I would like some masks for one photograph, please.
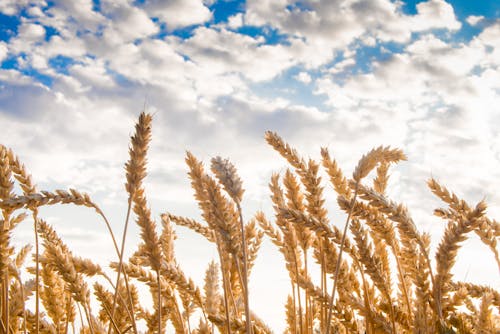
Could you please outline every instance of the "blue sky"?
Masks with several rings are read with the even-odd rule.
[[[156,26],[157,32],[149,35],[148,39],[163,40],[171,35],[187,41],[201,27],[223,29],[259,40],[258,45],[288,45],[294,36],[285,30],[271,24],[244,24],[232,27],[227,26],[231,18],[245,15],[247,5],[245,1],[210,1],[203,3],[210,14],[207,19],[189,24],[173,26],[153,13],[150,17]],[[52,37],[61,35],[61,31],[50,21],[51,11],[59,7],[60,1],[26,2],[25,6],[7,1],[0,16],[0,41],[8,42],[17,36],[19,27],[26,21],[43,28],[43,41],[36,42],[33,47],[43,42],[49,42]],[[457,20],[462,23],[461,28],[450,31],[446,29],[435,29],[434,33],[449,42],[466,43],[479,34],[485,26],[493,24],[500,14],[500,4],[495,1],[447,1],[452,7]],[[324,110],[322,102],[325,98],[312,96],[312,85],[299,86],[289,78],[295,72],[300,72],[301,63],[297,62],[296,66],[291,66],[278,72],[270,79],[266,78],[262,84],[254,85],[256,92],[261,92],[262,96],[283,95],[297,103],[307,104]],[[374,62],[381,61],[402,50],[406,44],[392,41],[378,43],[371,45],[360,43],[359,39],[353,39],[351,45],[357,45],[356,56],[356,64],[350,68],[348,73],[338,76],[337,80],[341,82],[344,76],[356,73],[370,71]],[[38,69],[25,61],[28,56],[25,52],[13,52],[4,56],[0,65],[1,69],[13,69],[48,87],[54,85],[54,75]],[[77,58],[54,54],[47,59],[48,67],[53,74],[68,75],[68,69],[82,62]],[[404,15],[414,16],[418,14],[417,5],[426,1],[402,1],[396,10]],[[306,1],[290,1],[283,9],[289,11],[312,11]],[[98,13],[111,20],[115,17],[111,11],[106,11],[100,1],[92,1],[89,7],[94,13]],[[76,28],[76,36],[87,34],[98,36],[102,35],[103,25],[89,29],[83,24]],[[312,70],[310,75],[316,77],[321,69],[327,68],[342,59],[342,51],[336,51],[331,60]],[[472,16],[483,17],[478,24],[472,25],[467,23],[467,19]],[[126,2],[141,8],[147,7],[147,1]],[[427,34],[429,30],[412,32],[412,39],[416,39],[421,34]],[[43,19],[29,11],[39,7]],[[111,75],[120,73],[109,68],[104,64],[106,72]],[[68,22],[77,21],[73,16],[67,15]],[[139,38],[133,42],[139,45],[143,40]],[[96,56],[89,52],[84,56],[91,57]],[[288,95],[284,86],[290,86]],[[186,60],[190,60],[189,55],[183,54]],[[380,50],[390,50],[384,53]]]
[[[0,9],[0,142],[18,152],[42,190],[74,187],[88,192],[109,211],[115,228],[119,229],[124,209],[123,168],[133,124],[144,103],[155,116],[148,191],[155,214],[167,211],[192,217],[199,217],[189,186],[183,161],[186,149],[206,161],[215,154],[230,158],[238,168],[246,186],[245,210],[249,217],[256,209],[269,210],[267,184],[271,173],[285,171],[285,163],[264,143],[264,130],[275,130],[307,157],[319,158],[320,146],[328,146],[348,174],[361,155],[377,145],[390,145],[402,148],[410,159],[393,170],[389,192],[392,198],[408,205],[420,229],[439,236],[444,225],[430,214],[439,204],[425,187],[426,180],[433,175],[471,203],[486,198],[492,218],[500,216],[500,131],[500,3],[496,1],[444,1],[337,0],[331,1],[253,0],[244,1],[202,0],[53,0],[1,0]],[[85,249],[84,239],[105,240],[98,225],[73,217],[68,210],[53,208],[47,212],[47,219],[84,251],[106,254],[103,245]],[[282,303],[285,297],[268,304],[262,296],[279,290],[265,284],[265,271],[274,269],[279,260],[272,245],[264,245],[265,258],[256,268],[252,283],[263,312],[261,316],[279,330],[283,324]],[[467,244],[467,256],[458,264],[457,275],[499,286],[498,272],[485,272],[486,262],[473,261],[484,248],[474,240]],[[189,249],[195,237],[184,231],[185,238],[179,241],[179,254],[190,266],[192,277],[202,277],[211,249]],[[287,276],[278,274],[275,283],[279,286]],[[335,209],[335,200],[330,192],[329,203]],[[75,220],[70,227],[62,223],[68,219]]]

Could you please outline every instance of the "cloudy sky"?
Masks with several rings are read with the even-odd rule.
[[[30,169],[41,190],[74,187],[90,193],[109,215],[117,232],[122,227],[125,200],[123,166],[136,117],[145,105],[155,115],[147,188],[154,213],[167,211],[192,217],[199,216],[186,175],[183,158],[187,149],[205,161],[218,154],[231,159],[238,167],[247,189],[245,203],[246,216],[258,209],[269,210],[267,183],[272,172],[284,172],[285,164],[263,140],[265,130],[275,130],[307,157],[318,158],[321,146],[327,146],[348,174],[362,154],[377,145],[390,145],[404,149],[410,160],[393,169],[389,193],[393,199],[408,204],[420,229],[436,234],[435,245],[445,224],[431,216],[432,210],[440,205],[424,185],[432,175],[472,204],[486,198],[491,218],[500,218],[500,4],[496,1],[439,0],[417,1],[361,0],[254,0],[242,1],[220,0],[1,0],[0,11],[0,143],[13,148]],[[275,328],[282,326],[284,294],[287,290],[286,275],[280,271],[280,258],[271,245],[265,244],[252,281],[256,307]],[[111,248],[99,220],[85,209],[59,207],[44,211],[46,217],[77,248],[103,260]],[[499,286],[500,277],[486,248],[474,240],[467,242],[457,266],[456,277]],[[199,278],[215,251],[191,233],[180,229],[178,256],[186,263],[188,273]],[[30,240],[29,226],[19,230],[22,241]],[[337,211],[333,196],[329,194],[329,211]],[[261,297],[275,291],[275,304]],[[263,274],[269,269],[276,270],[275,279]]]

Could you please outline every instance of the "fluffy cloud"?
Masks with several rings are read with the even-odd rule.
[[[103,22],[104,18],[100,13],[93,10],[93,0],[55,0],[54,3],[55,7],[48,11],[52,13],[56,12],[60,15],[68,15],[71,19],[79,24],[81,28],[86,29],[95,29],[97,25]]]
[[[348,45],[358,39],[369,41],[373,44],[375,40],[387,41],[406,42],[410,40],[412,32],[420,32],[435,29],[457,30],[462,26],[456,18],[452,6],[443,0],[431,0],[417,4],[417,14],[413,16],[403,14],[397,2],[391,2],[383,0],[371,1],[307,1],[297,4],[293,1],[257,1],[249,0],[247,4],[247,9],[245,16],[245,23],[261,26],[270,25],[291,36],[296,36],[304,39],[306,47],[299,59],[307,65],[314,67],[327,63],[335,56],[335,50],[341,51]]]
[[[310,75],[306,72],[299,72],[294,78],[299,81],[304,83],[307,84],[311,83],[312,79]]]
[[[0,3],[0,13],[2,13],[6,15],[17,15],[17,14],[21,8],[26,7],[32,1],[28,0],[5,0],[1,2]]]
[[[95,89],[109,89],[115,87],[115,83],[112,78],[107,72],[104,62],[98,61],[88,60],[86,64],[77,64],[71,67],[70,71],[70,75],[81,82],[83,84],[89,85]]]
[[[249,79],[255,81],[261,81],[271,79],[286,69],[298,63],[294,56],[301,51],[303,44],[300,40],[293,40],[289,46],[279,44],[273,45],[264,44],[264,39],[261,37],[253,37],[236,33],[223,29],[214,29],[201,27],[196,29],[193,36],[178,43],[179,50],[188,55],[197,65],[210,72],[216,75],[224,73],[240,73]]]
[[[243,14],[241,13],[239,13],[235,15],[228,18],[228,27],[232,29],[236,29],[241,27],[242,25],[243,27]]]
[[[484,20],[484,16],[481,16],[471,15],[466,18],[466,22],[472,26],[476,26],[479,23]]]
[[[469,44],[452,45],[443,41],[432,35],[425,35],[407,46],[404,53],[394,54],[387,60],[380,62],[374,62],[374,71],[352,76],[341,85],[337,84],[326,76],[321,80],[318,86],[318,93],[332,94],[330,102],[334,105],[343,101],[350,101],[354,106],[359,100],[374,99],[388,101],[411,101],[416,104],[441,102],[453,104],[458,104],[476,96],[481,88],[474,80],[478,78],[474,71],[481,62],[487,59],[486,43],[492,40],[492,36],[480,36]],[[335,67],[333,73],[338,72]],[[491,34],[486,30],[487,35]],[[482,42],[483,38],[487,42]]]
[[[439,28],[452,30],[456,30],[460,28],[461,24],[455,16],[453,8],[450,4],[443,0],[430,0],[416,4],[418,13],[411,22],[412,26],[412,30],[421,31]]]
[[[146,1],[145,7],[148,13],[153,16],[159,18],[167,24],[168,29],[172,30],[192,25],[204,23],[211,19],[212,15],[210,11],[201,0],[169,0],[165,1],[155,0]]]
[[[106,5],[106,10],[112,18],[107,24],[104,34],[107,41],[112,40],[113,44],[118,45],[123,43],[132,42],[137,39],[143,38],[156,33],[160,30],[151,19],[147,13],[139,8],[132,6],[126,2],[117,2]]]
[[[6,43],[2,42],[0,42],[0,63],[7,57],[8,53],[8,49]]]
[[[23,41],[34,42],[44,39],[45,35],[45,31],[44,27],[38,24],[34,24],[28,23],[29,24],[24,24],[19,27],[18,36],[18,38],[22,39]]]

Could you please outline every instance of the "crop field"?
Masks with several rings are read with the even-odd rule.
[[[492,252],[494,261],[488,265],[500,268],[498,244],[500,223],[486,216],[486,202],[467,203],[434,179],[427,180],[430,191],[442,201],[442,208],[431,208],[446,226],[437,248],[431,250],[429,234],[421,232],[405,205],[392,200],[385,195],[391,167],[407,157],[397,148],[379,146],[363,155],[351,175],[345,175],[327,149],[321,149],[321,161],[305,159],[275,132],[264,134],[268,143],[290,166],[284,173],[273,175],[269,181],[269,196],[274,212],[272,216],[259,212],[243,215],[244,189],[236,167],[229,160],[215,157],[206,165],[188,151],[185,159],[189,177],[201,215],[202,221],[177,215],[173,207],[158,219],[153,218],[143,182],[147,176],[147,156],[153,122],[151,114],[142,113],[138,119],[129,149],[130,158],[125,165],[128,209],[122,231],[112,231],[106,215],[88,194],[75,190],[37,190],[28,170],[11,149],[0,146],[0,333],[227,333],[271,333],[272,329],[259,316],[259,310],[253,307],[248,288],[256,258],[264,255],[259,249],[264,239],[270,240],[280,254],[289,276],[289,296],[283,303],[282,315],[286,322],[286,333],[300,334],[319,333],[500,333],[500,293],[496,288],[457,280],[452,273],[462,243],[475,233],[484,244],[484,252]],[[39,213],[39,208],[48,205],[87,206],[107,228],[115,251],[115,260],[105,267],[72,251],[54,228]],[[174,240],[186,227],[199,234],[216,248],[217,260],[207,264],[203,286],[198,286],[183,270],[183,264],[176,258]],[[337,208],[346,220],[334,223],[328,217],[324,192],[327,186],[333,188],[337,196]],[[18,224],[32,224],[34,243],[21,248],[12,246]],[[126,244],[126,235],[131,223],[139,226],[141,241],[138,245]],[[151,305],[145,305],[142,293],[150,292]],[[131,249],[132,256],[125,258],[124,252]]]

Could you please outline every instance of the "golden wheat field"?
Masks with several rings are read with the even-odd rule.
[[[207,167],[191,153],[185,154],[188,174],[203,221],[175,215],[175,207],[163,213],[159,221],[152,216],[143,182],[147,175],[147,152],[151,139],[152,116],[143,112],[138,119],[129,149],[130,157],[125,165],[128,208],[123,231],[113,232],[105,214],[89,195],[75,190],[41,190],[36,188],[28,171],[12,150],[0,144],[0,291],[0,333],[93,333],[272,333],[271,329],[258,316],[260,310],[252,308],[248,284],[262,241],[267,237],[281,255],[289,276],[289,296],[283,303],[282,315],[286,322],[286,333],[300,334],[323,333],[500,333],[500,292],[494,288],[456,280],[451,273],[462,242],[472,234],[477,234],[496,261],[489,265],[500,268],[497,240],[500,235],[500,223],[485,216],[486,202],[469,204],[432,178],[427,186],[442,202],[442,207],[433,211],[447,225],[437,249],[431,252],[430,235],[420,232],[405,206],[388,198],[385,193],[391,165],[407,159],[402,150],[379,146],[361,157],[351,176],[345,175],[327,149],[321,149],[321,161],[305,160],[276,133],[266,132],[265,137],[269,145],[288,162],[290,168],[282,174],[274,174],[269,181],[269,198],[274,209],[273,217],[258,211],[249,217],[243,216],[244,189],[236,168],[230,161],[215,156]],[[78,205],[93,210],[106,226],[112,238],[116,260],[103,268],[97,263],[73,253],[54,228],[39,215],[39,208],[48,205]],[[217,251],[217,261],[208,263],[203,286],[198,286],[185,273],[174,252],[174,239],[187,227],[205,238]],[[337,194],[337,210],[344,212],[345,222],[329,221],[324,196],[325,187],[332,187]],[[34,244],[15,249],[11,241],[19,224],[32,224]],[[141,232],[141,242],[137,245],[125,244],[128,224],[137,224]],[[139,291],[149,291],[153,305],[143,305]],[[125,249],[134,249],[130,259],[123,256]],[[326,172],[330,180],[321,180],[320,171]]]

